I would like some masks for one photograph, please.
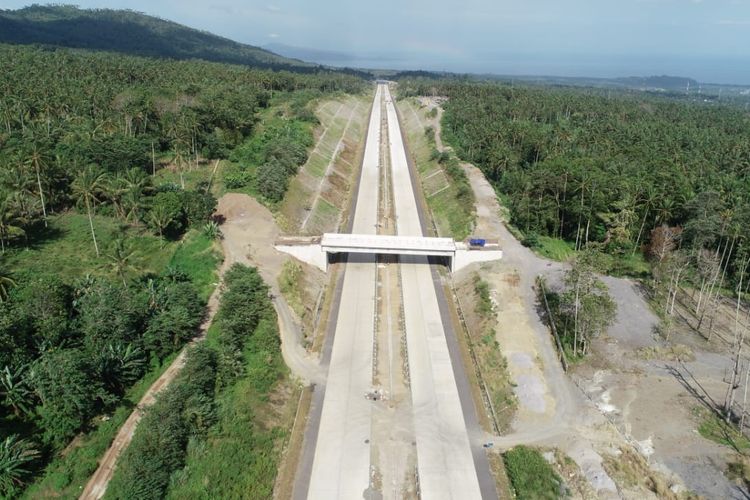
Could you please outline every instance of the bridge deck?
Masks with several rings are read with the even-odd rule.
[[[450,238],[407,236],[361,234],[347,234],[325,233],[321,240],[321,250],[329,252],[370,253],[394,253],[420,255],[438,255],[453,256],[457,249],[455,241]]]

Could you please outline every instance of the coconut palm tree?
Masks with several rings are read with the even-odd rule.
[[[40,199],[43,216],[44,225],[47,227],[47,217],[45,200],[43,187],[42,184],[42,176],[47,166],[47,159],[37,143],[33,141],[32,145],[32,149],[26,161],[26,165],[33,167],[35,173],[38,190],[38,194]]]
[[[71,188],[73,196],[79,203],[85,206],[89,220],[92,237],[97,258],[100,254],[93,223],[93,212],[95,205],[98,201],[106,186],[107,174],[95,165],[89,165],[82,170],[71,184]]]
[[[21,225],[20,217],[7,198],[0,201],[0,250],[3,254],[5,251],[6,242],[10,239],[17,236],[25,236],[25,232]]]
[[[124,173],[120,179],[125,189],[125,192],[121,200],[122,207],[127,221],[132,220],[137,223],[139,221],[141,213],[144,207],[143,199],[144,195],[153,191],[150,177],[142,170],[138,168],[131,168]]]
[[[38,205],[38,197],[34,191],[34,183],[26,168],[20,165],[5,165],[0,171],[0,184],[5,192],[8,193],[6,197],[10,208],[14,209],[19,220],[26,224],[35,221],[39,214]]]
[[[125,277],[128,271],[133,268],[131,261],[135,253],[135,251],[127,247],[123,239],[117,239],[114,243],[112,250],[107,256],[111,262],[111,266],[117,276],[121,278],[123,285],[127,285]]]

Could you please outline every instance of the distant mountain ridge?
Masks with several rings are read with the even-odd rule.
[[[282,56],[261,48],[244,44],[173,22],[130,10],[96,9],[83,9],[69,5],[55,5],[47,6],[33,5],[19,10],[0,10],[0,43],[23,44],[43,44],[95,50],[103,50],[145,56],[178,59],[197,59],[267,68],[292,69],[300,70],[315,69],[317,65]]]
[[[622,83],[630,87],[640,87],[648,89],[681,90],[686,90],[692,87],[697,90],[701,84],[696,80],[691,78],[665,75],[658,76],[636,77],[627,77],[615,78],[614,80]]]
[[[352,54],[340,51],[328,50],[311,48],[307,48],[279,43],[270,43],[262,46],[263,49],[291,58],[315,62],[324,61],[331,63],[335,63],[347,64],[356,60],[356,56]]]

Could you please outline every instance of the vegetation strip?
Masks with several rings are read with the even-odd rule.
[[[566,495],[564,484],[544,457],[538,450],[522,445],[509,450],[503,454],[506,470],[517,500],[541,500],[545,499],[554,500]]]
[[[135,434],[131,444],[121,457],[105,498],[183,498],[195,496],[257,498],[271,496],[279,457],[277,441],[286,432],[273,424],[271,394],[286,372],[281,356],[275,313],[267,289],[256,269],[236,264],[225,273],[220,309],[206,342],[191,348],[186,363],[177,380],[158,396],[156,403],[148,409]]]
[[[460,240],[468,236],[474,226],[474,205],[473,194],[468,179],[458,163],[458,159],[449,152],[437,150],[434,126],[424,127],[410,99],[399,100],[399,108],[407,108],[412,112],[403,117],[404,128],[403,132],[409,139],[410,150],[414,156],[426,204],[432,214],[433,224],[436,229],[436,234],[442,236],[451,236]],[[443,173],[444,184],[433,187],[430,179],[438,173]],[[402,97],[401,90],[398,98]]]

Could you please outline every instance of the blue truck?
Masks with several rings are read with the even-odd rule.
[[[486,243],[486,239],[480,238],[473,238],[469,239],[469,245],[472,247],[484,247]]]

